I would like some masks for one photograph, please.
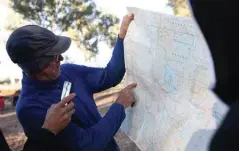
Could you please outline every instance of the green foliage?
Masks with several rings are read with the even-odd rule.
[[[168,0],[168,5],[172,7],[174,11],[174,14],[180,16],[185,16],[190,17],[190,13],[187,2],[186,0]]]
[[[39,25],[47,28],[53,31],[53,32],[57,31],[66,32],[72,39],[78,43],[78,46],[84,50],[88,50],[94,54],[98,52],[98,44],[100,41],[104,41],[111,46],[113,46],[117,37],[116,32],[118,28],[119,19],[114,16],[110,14],[105,14],[97,9],[95,4],[93,0],[11,0],[11,6],[14,11],[22,15],[24,20],[27,20]]]
[[[10,12],[8,15],[7,19],[8,18],[7,24],[6,22],[5,26],[5,30],[6,28],[8,31],[12,31],[19,27],[24,25],[24,21],[22,17],[22,16],[14,12]]]

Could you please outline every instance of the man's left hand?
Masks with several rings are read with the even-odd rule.
[[[119,37],[123,39],[124,38],[125,38],[129,25],[134,18],[134,15],[135,14],[131,13],[129,14],[125,16],[124,16],[120,29]]]

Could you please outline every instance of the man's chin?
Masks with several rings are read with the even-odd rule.
[[[61,72],[60,70],[56,76],[55,75],[55,79],[56,79],[60,76]]]
[[[59,71],[60,72],[56,72],[58,73],[53,76],[51,76],[51,80],[55,80],[60,76],[61,72]]]
[[[56,73],[56,77],[55,75],[56,78],[60,76],[61,72],[60,68],[59,68]]]

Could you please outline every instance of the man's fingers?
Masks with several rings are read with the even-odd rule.
[[[75,112],[75,109],[74,109],[70,111],[69,114],[70,118]]]
[[[136,88],[137,84],[135,83],[133,83],[129,85],[125,88],[125,90],[129,90],[135,88]]]
[[[64,114],[62,118],[64,122],[66,119],[67,121],[71,120],[72,115],[75,113],[75,109],[73,109],[69,112]]]
[[[66,97],[59,102],[59,105],[62,107],[66,106],[64,105],[67,104],[74,98],[76,94],[74,93],[72,93]]]
[[[73,108],[74,110],[74,104],[75,103],[71,102],[64,108],[62,109],[64,109],[64,113],[66,113],[72,110]]]
[[[52,104],[50,108],[55,108],[56,104]]]
[[[133,13],[130,13],[127,15],[131,20],[134,19],[134,14]]]
[[[69,120],[70,116],[68,114],[64,114],[62,117],[62,120],[65,121]]]

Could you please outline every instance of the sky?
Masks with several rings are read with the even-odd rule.
[[[146,9],[163,13],[169,14],[173,14],[172,9],[166,6],[168,0],[95,0],[96,4],[104,10],[117,15],[118,17],[122,18],[127,12],[126,7],[136,7]]]
[[[0,69],[0,80],[5,78],[6,77],[16,77],[21,76],[21,71],[16,65],[12,63],[8,56],[6,52],[5,45],[4,41],[6,41],[9,35],[10,34],[4,31],[3,31],[5,23],[6,25],[7,20],[8,12],[9,14],[11,10],[7,7],[7,0],[0,0],[0,8],[1,12],[5,12],[4,13],[0,13],[0,48],[0,62],[1,60]]]
[[[172,9],[166,6],[167,2],[167,0],[95,0],[97,6],[103,11],[107,13],[111,13],[114,14],[121,19],[122,19],[123,16],[127,14],[126,6],[127,7],[137,7],[145,9],[159,12],[169,14],[173,14]],[[5,49],[5,45],[1,44],[4,40],[6,41],[9,35],[10,34],[3,31],[3,30],[7,20],[8,12],[9,14],[12,10],[7,7],[7,0],[1,0],[0,3],[0,11],[5,13],[0,13],[0,35],[1,33],[0,39],[0,61],[2,62],[0,65],[0,79],[10,76],[11,77],[18,77],[22,75],[21,71],[18,66],[12,63],[7,54]],[[105,44],[101,43],[99,49],[99,53],[95,59],[89,62],[85,62],[83,52],[79,51],[76,45],[73,43],[67,52],[67,54],[75,63],[80,64],[84,64],[90,66],[95,66],[102,67],[106,66],[111,57],[112,51],[112,49],[108,48]]]
[[[168,14],[173,14],[173,10],[169,7],[167,7],[167,4],[168,0],[95,0],[96,5],[103,11],[107,13],[111,13],[116,15],[116,16],[122,20],[123,16],[127,14],[127,10],[126,7],[136,7],[153,11],[155,11]],[[96,65],[103,67],[107,64],[111,57],[112,51],[112,50],[108,48],[103,44],[101,44],[100,49],[100,51],[97,57],[95,63],[97,64],[91,63],[89,65]]]
[[[167,4],[168,0],[95,0],[96,3],[98,7],[99,7],[105,12],[114,14],[122,20],[123,16],[127,14],[127,10],[126,7],[136,7],[149,10],[167,14],[172,14],[173,16],[173,10],[169,7],[167,7]],[[98,65],[104,67],[110,59],[111,57],[112,50],[111,50],[104,45],[102,44],[99,55],[97,57],[96,61]]]

